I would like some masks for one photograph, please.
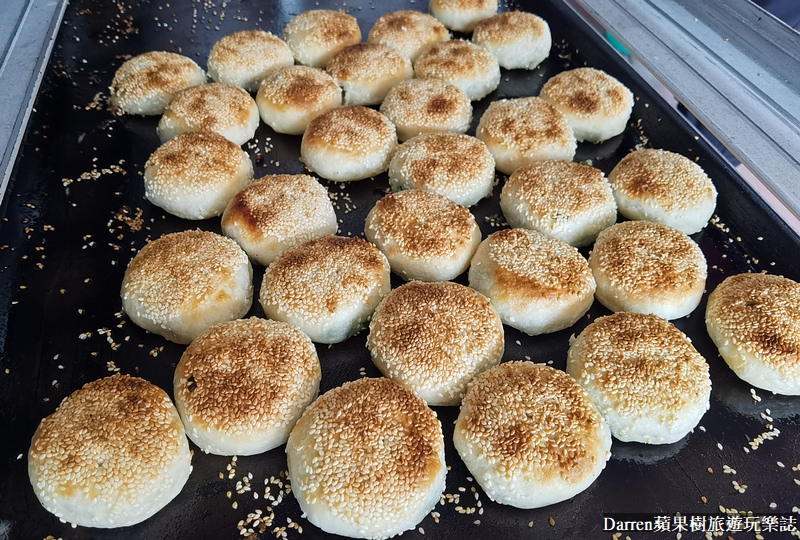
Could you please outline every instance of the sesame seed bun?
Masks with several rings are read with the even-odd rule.
[[[373,245],[363,239],[334,236],[326,236],[303,243],[281,254],[266,270],[260,293],[260,303],[268,317],[295,325],[308,335],[313,341],[321,343],[338,343],[357,333],[364,328],[381,299],[390,292],[390,268],[385,256]]]
[[[191,452],[179,416],[168,395],[161,389],[142,379],[117,374],[88,383],[65,399],[55,412],[42,420],[33,437],[28,455],[28,473],[34,492],[43,506],[62,520],[81,526],[105,528],[129,526],[146,520],[168,504],[181,491],[191,472]]]
[[[321,114],[342,104],[342,92],[336,81],[321,69],[304,66],[290,66],[273,70],[263,81],[256,97],[256,101],[262,120],[276,132],[297,135],[302,134],[312,120]]]
[[[549,56],[552,42],[549,26],[546,21],[531,13],[516,11],[508,11],[479,21],[475,27],[472,37],[474,43],[486,49],[494,55],[501,67],[508,69],[534,69]]]
[[[429,0],[429,10],[431,14],[445,25],[449,29],[460,32],[471,32],[480,20],[492,16],[497,12],[498,6],[498,0]]]
[[[377,43],[389,46],[401,55],[415,61],[421,50],[430,45],[448,40],[452,37],[445,27],[434,17],[425,13],[410,10],[386,13],[378,19],[370,31],[368,37],[368,43]]]
[[[487,298],[473,289],[453,282],[427,283],[412,281],[392,291],[379,305],[370,324],[370,331],[367,343],[373,362],[385,376],[413,391],[431,406],[450,406],[460,404],[468,383],[477,374],[499,364],[504,350],[503,326],[499,316]]]
[[[361,32],[356,18],[342,11],[322,10],[308,10],[292,18],[284,29],[284,38],[299,63],[311,67],[324,68],[334,54],[345,47],[361,42]]]
[[[709,407],[711,384],[708,365],[684,334],[669,322],[657,316],[637,313],[618,313],[597,319],[572,341],[568,354],[566,372],[577,380],[586,391],[608,424],[613,436],[622,441],[632,441],[650,444],[671,444],[681,439],[695,427]]]
[[[572,161],[577,147],[574,135],[564,115],[544,100],[534,97],[497,100],[491,103],[481,118],[476,131],[476,137],[484,142],[495,157],[497,169],[508,176],[518,168],[538,160],[549,159]]]
[[[366,239],[374,243],[386,256],[394,272],[407,280],[446,281],[454,278],[467,270],[471,259],[481,240],[481,232],[472,214],[464,207],[441,195],[421,190],[409,190],[387,195],[379,200],[367,216],[364,227]]]
[[[704,290],[707,273],[707,263],[699,246],[689,237],[677,230],[667,226],[645,221],[630,221],[616,224],[600,233],[589,258],[589,265],[597,282],[596,298],[612,312],[629,311],[653,314],[669,320],[688,315],[698,306]]]
[[[174,376],[174,392],[177,408],[185,425],[189,438],[205,452],[218,455],[252,455],[265,452],[285,443],[291,430],[304,410],[317,397],[322,370],[315,348],[310,339],[298,329],[285,323],[252,317],[248,319],[220,323],[208,329],[190,344],[179,361]]]
[[[253,167],[247,154],[237,145],[221,135],[211,132],[182,133],[165,143],[154,152],[146,162],[144,176],[145,195],[150,202],[172,214],[185,219],[200,220],[220,215],[236,192],[247,186],[253,178]]]
[[[345,48],[333,55],[327,65],[326,70],[344,90],[344,105],[380,105],[391,87],[414,76],[411,61],[385,45],[370,43],[359,43]]]
[[[706,313],[706,327],[720,354],[737,376],[756,387],[785,395],[800,395],[800,284],[782,276],[746,273],[728,277],[709,295]]]
[[[294,58],[291,50],[285,42],[271,33],[256,29],[239,31],[221,38],[212,48],[207,63],[208,73],[212,80],[237,86],[249,92],[257,91],[261,82],[270,70],[284,66],[290,66],[294,64]]]
[[[394,125],[387,118],[377,111],[358,105],[334,108],[322,114],[311,121],[302,138],[300,151],[302,160],[309,169],[326,179],[339,182],[351,181],[364,179],[386,171],[392,153],[398,144]]]
[[[156,129],[161,141],[165,142],[184,132],[210,131],[218,133],[240,146],[251,139],[254,135],[259,123],[259,114],[255,101],[247,92],[235,86],[221,83],[211,83],[188,88],[177,93],[167,107]]]
[[[562,72],[554,76],[545,83],[540,93],[540,97],[547,101],[564,114],[578,141],[602,142],[622,133],[631,114],[634,100],[631,91],[616,79],[598,69],[585,67]]]
[[[586,246],[593,242],[600,231],[614,224],[616,220],[616,204],[609,184],[599,169],[568,161],[550,160],[541,160],[519,168],[515,171],[504,185],[500,198],[500,206],[510,226],[532,229],[554,237],[577,247]]]
[[[549,333],[569,327],[582,317],[591,306],[594,300],[595,282],[586,261],[577,249],[555,238],[528,229],[511,229],[496,232],[483,241],[478,248],[472,260],[469,271],[469,285],[489,297],[504,323],[530,335]]]
[[[123,309],[134,323],[143,328],[177,343],[189,343],[215,323],[241,318],[250,308],[252,301],[252,269],[245,253],[232,239],[210,232],[196,230],[168,234],[148,244],[133,258],[125,272],[121,293]]]
[[[521,508],[538,508],[568,499],[587,489],[600,474],[610,456],[611,436],[607,425],[584,390],[567,374],[547,366],[513,360],[477,375],[469,387],[455,426],[453,438],[456,449],[473,476],[493,501]]]
[[[717,192],[713,183],[700,166],[682,155],[663,150],[645,149],[632,152],[625,156],[608,175],[621,214],[630,219],[655,221],[673,227],[687,234],[693,234],[703,229],[711,217],[716,205]]]
[[[465,133],[469,128],[472,118],[472,106],[469,98],[461,89],[440,79],[414,79],[397,84],[389,91],[379,110],[395,124],[399,140],[402,142],[422,133],[439,132]]]
[[[419,55],[414,64],[414,77],[419,78],[436,78],[441,79],[459,88],[466,93],[470,100],[480,100],[496,89],[500,81],[500,70],[496,59],[487,51],[468,41],[458,39],[435,44],[423,50]]]
[[[115,74],[110,91],[110,103],[127,114],[154,115],[162,114],[175,93],[191,86],[200,85],[206,83],[206,74],[193,60],[175,53],[159,51],[152,51],[134,57],[124,62]]]
[[[306,175],[267,175],[257,180],[234,196],[226,208],[222,218],[222,232],[237,242],[253,260],[264,266],[268,265],[283,252],[305,241],[337,232],[338,226],[336,215],[327,190],[313,177]]]
[[[461,134],[439,133],[430,133],[417,136],[400,146],[393,156],[388,171],[390,184],[393,190],[420,189],[442,195],[464,206],[472,206],[485,197],[490,196],[495,182],[495,160],[484,143],[473,137]]]
[[[289,474],[293,491],[301,508],[311,523],[327,532],[355,538],[388,538],[415,527],[437,504],[444,488],[446,472],[443,437],[440,422],[421,398],[391,380],[364,378],[329,391],[308,408],[292,431],[286,448]]]

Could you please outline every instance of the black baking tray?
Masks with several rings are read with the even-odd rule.
[[[174,231],[196,228],[220,232],[219,219],[191,222],[170,216],[145,200],[141,176],[146,159],[157,146],[156,117],[117,117],[108,110],[105,97],[115,70],[127,56],[154,50],[182,51],[203,66],[213,42],[230,32],[257,27],[278,33],[297,12],[318,7],[343,8],[358,18],[364,38],[379,15],[390,9],[425,9],[427,2],[408,0],[389,4],[365,0],[304,2],[257,2],[246,0],[115,2],[84,0],[69,4],[0,213],[0,389],[2,488],[0,492],[0,538],[239,538],[238,524],[257,509],[276,517],[259,535],[272,538],[293,520],[311,538],[329,537],[304,519],[292,494],[273,507],[264,497],[264,480],[282,475],[286,465],[283,446],[264,455],[238,458],[234,478],[228,478],[229,458],[194,453],[192,474],[181,494],[154,517],[138,525],[114,530],[71,528],[44,510],[35,497],[27,477],[26,454],[39,419],[53,412],[62,399],[87,382],[110,374],[112,368],[146,378],[172,394],[172,373],[184,348],[137,328],[121,312],[119,290],[125,266],[146,241]],[[707,335],[703,320],[705,300],[691,316],[675,321],[708,360],[713,384],[711,407],[695,430],[678,443],[662,446],[614,442],[611,459],[597,482],[573,499],[541,509],[521,510],[493,503],[472,480],[450,441],[458,407],[436,407],[445,434],[448,471],[446,493],[460,496],[459,503],[447,501],[405,538],[609,538],[612,533],[603,531],[603,513],[688,514],[720,512],[720,507],[755,513],[790,513],[798,502],[800,471],[800,399],[752,389],[727,369]],[[625,133],[600,145],[580,144],[576,161],[588,160],[607,173],[634,146],[664,148],[694,158],[714,180],[720,195],[714,222],[695,236],[709,263],[708,291],[730,274],[764,270],[800,280],[800,240],[729,166],[613,50],[562,3],[521,2],[512,6],[537,13],[550,23],[554,44],[550,57],[535,71],[503,71],[500,89],[475,105],[473,129],[491,99],[536,95],[546,79],[565,69],[588,65],[606,70],[631,88],[637,97],[631,122]],[[532,338],[506,326],[506,360],[528,358],[564,369],[569,337],[607,311],[596,302],[588,316],[569,330]],[[317,347],[323,368],[322,392],[362,376],[379,376],[365,347],[366,332],[339,345]],[[346,185],[322,182],[335,194],[341,234],[362,235],[365,214],[388,189],[387,175]],[[246,145],[258,174],[300,173],[299,137],[277,135],[262,124],[255,144]],[[485,236],[501,227],[497,186],[493,196],[472,208]],[[254,491],[236,494],[236,483],[249,473]],[[629,532],[632,538],[671,538],[676,534]],[[775,429],[780,432],[756,445],[759,435]],[[753,533],[725,533],[734,538],[753,538]],[[301,536],[296,527],[285,529],[288,537]],[[256,292],[264,269],[255,268]],[[249,314],[264,316],[257,301]],[[705,537],[700,533],[684,533],[684,538]],[[748,487],[741,494],[732,481]],[[723,473],[724,464],[737,472]]]

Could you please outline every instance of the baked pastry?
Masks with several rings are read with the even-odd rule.
[[[398,84],[389,90],[380,108],[381,112],[395,124],[399,140],[403,142],[422,133],[440,132],[465,133],[469,128],[472,118],[472,107],[469,97],[461,89],[440,79],[413,79]]]
[[[468,1],[460,0],[429,0],[429,12],[445,25],[449,29],[460,32],[471,32],[475,27],[478,21],[490,17],[496,13],[498,8],[498,0],[472,0]]]
[[[598,318],[572,340],[568,354],[566,372],[582,386],[608,424],[612,435],[622,441],[632,441],[650,444],[670,444],[682,439],[696,426],[709,407],[711,388],[708,364],[683,333],[665,319],[652,315],[633,313],[617,313],[612,315]]]
[[[800,284],[790,279],[777,275],[745,273],[728,277],[709,295],[705,318],[708,332],[724,360],[739,378],[759,388],[783,395],[800,395]]]
[[[435,43],[446,41],[451,37],[445,26],[432,16],[426,13],[408,10],[387,13],[378,18],[368,35],[368,42],[386,45],[413,62],[424,48]]]
[[[415,527],[437,504],[445,485],[446,466],[441,425],[434,412],[409,390],[386,378],[363,379],[345,384],[324,394],[307,409],[291,433],[286,449],[289,475],[293,492],[303,512],[311,523],[327,532],[355,538],[388,538]]]
[[[176,404],[190,439],[205,452],[218,455],[252,455],[265,452],[285,443],[291,430],[305,409],[317,397],[321,375],[321,366],[314,346],[310,339],[298,329],[285,323],[252,317],[248,319],[220,323],[211,327],[192,342],[182,355],[174,373],[174,392]]]
[[[548,57],[552,44],[552,40],[549,26],[545,20],[531,13],[516,11],[508,11],[480,20],[475,26],[472,37],[474,43],[486,49],[494,55],[501,67],[508,69],[534,69]]]
[[[382,374],[416,393],[430,406],[448,406],[460,404],[469,382],[479,373],[499,364],[504,350],[503,326],[499,316],[487,298],[471,288],[451,282],[427,283],[412,281],[393,290],[379,305],[370,323],[370,331],[367,343],[373,362],[380,370]]]
[[[476,377],[469,387],[454,429],[453,440],[459,454],[473,476],[493,501],[521,508],[538,508],[568,499],[588,488],[600,474],[610,456],[611,438],[608,426],[584,390],[568,374],[550,367],[526,362],[511,361],[486,371]]]
[[[308,10],[292,18],[284,29],[284,39],[294,54],[295,59],[301,64],[318,68],[324,68],[332,55],[344,48],[361,42],[361,32],[356,18],[342,11],[324,10]]]
[[[294,65],[294,58],[291,50],[285,42],[271,33],[261,30],[253,29],[236,32],[224,37],[215,43],[210,52],[207,64],[208,73],[212,80],[237,86],[249,92],[256,92],[261,82],[270,71],[277,68]]]
[[[116,374],[87,384],[64,399],[55,412],[42,420],[33,437],[28,455],[28,473],[35,495],[46,509],[64,521],[77,525],[102,528],[124,527],[144,521],[160,510],[179,494],[191,472],[191,452],[179,415],[165,391],[142,379]]]
[[[359,43],[342,49],[332,56],[325,69],[344,90],[344,105],[379,105],[384,99],[391,87],[414,76],[411,61],[386,45],[371,43]]]
[[[418,78],[438,78],[461,89],[473,101],[482,99],[498,87],[500,80],[500,70],[497,61],[492,54],[468,41],[458,39],[437,43],[424,49],[419,55],[414,64],[414,76]]]

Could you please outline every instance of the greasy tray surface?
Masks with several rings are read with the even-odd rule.
[[[135,327],[120,311],[119,289],[125,266],[146,241],[168,232],[197,228],[219,232],[218,218],[195,223],[169,216],[144,199],[141,175],[146,158],[158,145],[155,117],[114,117],[106,108],[107,87],[124,56],[155,50],[182,51],[203,66],[213,42],[231,32],[256,26],[278,33],[293,15],[319,5],[340,8],[340,3],[217,1],[182,3],[156,1],[143,3],[76,1],[69,6],[3,206],[0,245],[0,405],[3,431],[0,458],[5,475],[0,497],[0,536],[15,538],[67,537],[72,538],[238,538],[237,524],[257,509],[275,518],[261,536],[274,537],[273,529],[295,522],[314,539],[325,535],[305,520],[291,494],[275,506],[264,498],[265,480],[279,478],[286,466],[283,447],[259,456],[240,458],[229,474],[230,458],[204,455],[195,448],[194,470],[181,495],[149,521],[122,530],[73,529],[45,511],[37,501],[27,478],[26,455],[30,439],[40,419],[51,413],[62,399],[87,382],[110,374],[110,368],[141,376],[172,393],[172,372],[184,348]],[[457,408],[436,408],[446,433],[448,472],[446,493],[456,495],[434,509],[441,517],[427,517],[409,537],[460,538],[536,536],[594,538],[602,535],[602,512],[691,513],[718,512],[720,506],[752,511],[789,513],[798,499],[800,428],[796,414],[800,400],[757,391],[735,377],[718,356],[704,329],[705,301],[690,317],[675,321],[710,363],[713,386],[711,407],[696,430],[675,445],[651,446],[614,442],[611,459],[597,482],[574,499],[541,509],[525,511],[493,504],[469,477],[450,441]],[[589,159],[607,173],[637,143],[696,157],[720,189],[717,220],[695,236],[709,262],[708,291],[733,272],[766,270],[800,280],[797,255],[800,243],[746,187],[621,60],[563,6],[536,3],[526,8],[548,19],[556,43],[548,60],[537,71],[503,71],[500,89],[475,105],[473,129],[491,99],[536,95],[545,80],[561,70],[586,65],[602,68],[623,81],[638,96],[631,124],[624,134],[601,145],[580,145],[576,161]],[[569,336],[607,311],[596,302],[587,317],[571,329],[533,339],[507,327],[505,360],[529,358],[564,369]],[[323,182],[333,195],[342,234],[361,235],[366,214],[388,187],[386,175],[344,186]],[[363,375],[378,376],[365,347],[366,332],[342,344],[318,347],[323,367],[322,392]],[[302,172],[298,137],[276,135],[262,124],[255,145],[246,146],[255,163],[256,175]],[[499,228],[498,186],[493,197],[472,208],[485,236]],[[367,0],[356,0],[345,7],[358,18],[364,38],[384,7]],[[425,9],[425,2],[392,2],[392,9]],[[237,494],[236,483],[250,473],[253,490]],[[256,301],[250,314],[264,316]],[[257,289],[264,271],[255,267]],[[287,528],[288,537],[298,536],[297,528]],[[279,486],[271,483],[271,494],[277,498]],[[732,481],[748,486],[741,494]],[[723,474],[723,464],[737,473]],[[772,438],[756,439],[767,431]]]

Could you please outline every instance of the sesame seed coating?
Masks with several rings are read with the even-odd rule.
[[[291,50],[285,42],[271,33],[254,29],[240,31],[226,36],[215,43],[211,50],[207,64],[210,77],[215,81],[233,84],[249,91],[257,90],[261,81],[270,70],[283,66],[290,66],[294,64],[294,58]]]
[[[380,109],[397,127],[399,138],[403,141],[421,133],[434,132],[445,132],[462,133],[466,132],[472,119],[472,107],[470,99],[465,92],[457,87],[442,80],[441,79],[414,79],[399,83],[389,91]]]
[[[388,46],[374,43],[360,43],[344,48],[333,55],[326,67],[327,72],[336,80],[340,82],[366,81],[391,75],[403,74],[411,69],[410,61],[396,52]]]
[[[496,88],[499,83],[499,66],[496,59],[487,51],[468,41],[457,39],[434,44],[421,52],[414,64],[414,75],[418,78],[439,78],[464,90],[472,100],[480,99]],[[476,80],[485,82],[488,87],[477,93],[470,90]]]
[[[291,109],[303,109],[316,106],[341,96],[341,90],[333,79],[323,70],[306,66],[295,65],[275,70],[266,77],[259,91],[257,99],[265,99],[274,107],[280,110]]]
[[[432,15],[441,21],[444,25],[452,30],[460,32],[471,32],[478,21],[495,14],[498,8],[498,0],[429,0],[429,10]]]
[[[346,46],[361,42],[361,32],[356,18],[342,11],[324,10],[310,10],[302,13],[290,20],[284,30],[284,37],[299,63],[315,67],[324,67],[333,54]]]
[[[303,136],[302,144],[311,147],[325,148],[346,155],[362,155],[373,152],[387,145],[387,141],[396,140],[396,136],[394,126],[387,118],[377,111],[363,106],[340,106],[317,117],[310,123]]]
[[[633,105],[633,94],[622,84],[616,79],[602,71],[594,68],[583,67],[562,72],[550,78],[544,85],[540,93],[540,97],[546,100],[563,112],[568,112],[583,117],[612,117],[628,111]]]
[[[368,42],[387,45],[395,50],[400,54],[414,61],[422,49],[426,46],[435,43],[450,40],[450,35],[445,26],[429,14],[408,10],[387,13],[380,17],[370,31],[368,37]]]
[[[503,44],[522,40],[531,36],[535,39],[542,36],[550,34],[548,25],[543,19],[531,13],[516,11],[508,11],[480,20],[475,27],[472,38],[473,42],[480,44],[484,43]]]

